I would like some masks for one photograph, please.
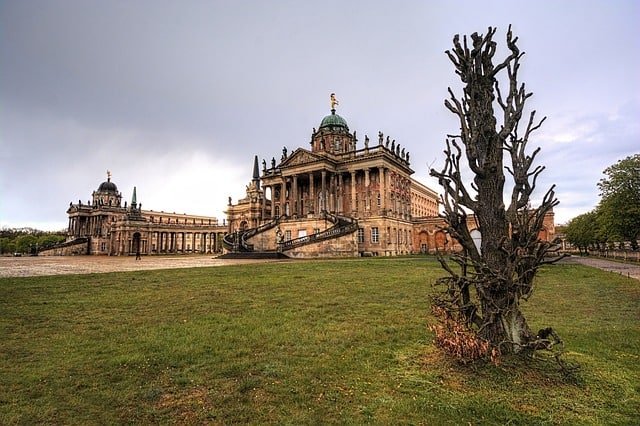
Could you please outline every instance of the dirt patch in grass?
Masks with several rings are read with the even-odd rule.
[[[171,413],[171,417],[181,423],[188,424],[192,424],[201,419],[204,414],[213,410],[213,403],[209,396],[209,390],[201,385],[193,388],[184,389],[178,393],[173,392],[162,394],[156,404],[157,408],[162,411]]]

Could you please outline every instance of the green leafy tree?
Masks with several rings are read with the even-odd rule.
[[[11,253],[15,252],[15,244],[12,238],[6,237],[0,237],[0,254],[4,254]]]
[[[605,233],[613,240],[630,242],[634,250],[638,249],[637,241],[640,236],[640,153],[628,157],[605,169],[603,173],[607,176],[599,181],[598,187],[601,192],[601,201],[598,207],[600,222]]]
[[[28,234],[29,235],[22,235],[18,236],[15,240],[15,245],[16,251],[23,253],[29,253],[33,246],[34,247],[38,240],[36,236]]]
[[[45,234],[38,237],[37,243],[40,248],[49,247],[53,246],[57,244],[65,241],[65,237],[57,234],[49,233],[50,234]]]
[[[600,236],[600,231],[598,227],[598,214],[596,211],[592,211],[578,216],[574,218],[567,224],[565,232],[568,241],[579,249],[580,253],[588,253],[588,249],[594,246],[599,242]]]

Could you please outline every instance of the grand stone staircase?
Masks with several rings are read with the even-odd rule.
[[[253,245],[247,242],[250,238],[275,227],[285,218],[278,218],[256,228],[249,229],[244,231],[238,231],[226,235],[223,239],[223,246],[229,251],[220,258],[277,258],[286,257],[286,252],[303,246],[341,237],[357,231],[358,227],[357,219],[333,214],[323,211],[320,218],[327,220],[333,224],[333,226],[323,231],[298,238],[277,243],[277,251],[270,251],[256,252]]]
[[[357,220],[349,217],[335,215],[327,212],[323,212],[324,218],[334,224],[332,227],[323,231],[302,237],[282,242],[278,244],[279,250],[283,252],[297,248],[302,246],[336,238],[353,233],[358,230],[358,225]]]

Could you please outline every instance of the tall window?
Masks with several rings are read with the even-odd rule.
[[[290,241],[291,239],[291,230],[286,230],[285,233],[285,241]]]
[[[372,227],[371,230],[371,242],[374,243],[379,243],[379,232],[378,227]]]
[[[357,236],[358,242],[359,243],[363,243],[365,242],[364,233],[364,228],[358,228]]]

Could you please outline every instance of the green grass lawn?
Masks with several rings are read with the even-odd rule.
[[[429,301],[435,279],[443,274],[435,260],[429,258],[382,258],[324,261],[298,261],[254,265],[105,274],[0,279],[0,424],[208,423],[487,424],[523,423],[637,424],[640,416],[640,282],[578,265],[558,265],[542,269],[533,297],[524,307],[532,329],[553,325],[567,342],[567,359],[583,366],[575,381],[563,379],[553,365],[535,359],[529,366],[513,361],[497,366],[462,367],[447,361],[431,344]]]

